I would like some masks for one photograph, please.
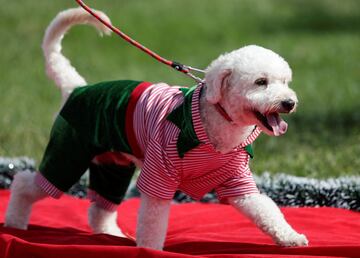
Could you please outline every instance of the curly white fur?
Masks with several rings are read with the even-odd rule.
[[[118,226],[117,223],[117,211],[109,211],[105,210],[97,205],[96,203],[92,203],[88,210],[88,221],[89,225],[94,233],[103,233],[117,236],[122,237],[126,237]]]
[[[151,197],[145,194],[141,194],[141,202],[138,219],[136,237],[137,235],[137,245],[141,247],[147,247],[155,249],[162,250],[165,240],[168,223],[168,220],[170,209],[171,200],[163,200],[156,198]]]
[[[43,51],[45,57],[47,74],[55,83],[60,89],[62,93],[63,101],[65,101],[75,87],[83,86],[86,85],[86,81],[76,70],[71,64],[69,60],[61,53],[61,41],[68,30],[73,26],[77,24],[90,24],[93,26],[102,34],[109,35],[112,31],[106,27],[89,14],[86,11],[79,7],[80,8],[69,9],[59,13],[50,24],[46,30],[42,45]],[[110,23],[110,19],[102,12],[96,11],[99,16]]]
[[[48,196],[44,191],[35,184],[35,173],[31,173],[30,171],[25,171],[15,175],[13,182],[11,186],[11,194],[9,204],[6,213],[4,226],[8,227],[12,227],[20,229],[27,229],[33,203]]]
[[[288,84],[291,80],[292,72],[286,61],[277,54],[267,49],[256,46],[246,46],[230,53],[224,54],[212,62],[206,70],[204,91],[201,96],[200,105],[201,121],[211,142],[220,153],[227,153],[246,139],[255,126],[259,127],[266,133],[270,135],[279,135],[284,133],[287,128],[286,123],[280,118],[279,113],[291,113],[296,109],[297,99],[295,92],[289,88]],[[78,8],[64,11],[57,16],[47,29],[43,43],[43,47],[48,75],[52,78],[62,91],[63,103],[73,89],[86,84],[85,80],[61,53],[61,40],[68,29],[75,24],[84,23],[89,23],[106,34],[110,31],[84,11]],[[273,238],[276,243],[286,246],[309,244],[306,237],[294,231],[284,218],[281,212],[270,198],[257,194],[247,196],[240,196],[229,199],[230,203],[237,209],[245,214],[254,221],[256,225]],[[137,227],[137,245],[157,249],[163,248],[167,228],[170,205],[170,201],[155,198],[142,194]],[[33,183],[33,175],[22,173],[15,177],[9,207],[7,211],[5,225],[18,228],[26,228],[28,223],[32,204],[47,195]],[[89,207],[89,223],[94,232],[118,235],[123,235],[116,222],[117,213],[103,210],[94,203]],[[220,104],[234,122],[229,122],[216,111],[214,104]],[[261,84],[257,83],[260,78],[266,83]],[[290,107],[285,105],[287,101],[293,103]],[[105,19],[109,20],[105,14],[100,13]],[[268,121],[267,126],[263,119]]]
[[[271,236],[276,243],[283,246],[301,246],[308,245],[308,241],[305,236],[296,232],[286,221],[283,215],[280,210],[272,200],[268,197],[264,195],[260,194],[253,194],[240,197],[229,198],[229,203],[239,210],[252,220],[263,232]]]

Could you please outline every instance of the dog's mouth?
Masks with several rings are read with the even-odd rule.
[[[279,113],[274,112],[272,113],[267,114],[263,114],[258,111],[254,111],[255,117],[260,121],[261,125],[271,132],[276,136],[279,136],[285,134],[287,130],[288,126],[288,124],[280,117]]]

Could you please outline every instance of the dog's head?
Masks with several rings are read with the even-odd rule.
[[[255,125],[259,126],[263,131],[269,135],[279,136],[285,133],[287,129],[287,123],[280,117],[279,113],[290,113],[295,111],[298,101],[297,97],[294,91],[287,86],[292,77],[292,72],[287,62],[277,54],[270,50],[257,46],[251,45],[239,49],[221,56],[212,62],[206,70],[205,80],[206,86],[206,100],[213,104],[219,103],[232,119],[234,123],[242,126]]]

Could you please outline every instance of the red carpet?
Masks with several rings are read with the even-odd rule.
[[[164,252],[160,252],[136,247],[134,241],[105,235],[94,235],[90,233],[86,221],[88,201],[66,196],[59,201],[48,199],[35,205],[30,227],[28,231],[3,228],[4,215],[9,196],[9,191],[0,191],[0,257],[4,258],[25,257],[77,258],[114,257],[240,257],[308,257],[316,256],[329,257],[360,257],[360,213],[334,208],[282,208],[285,216],[295,229],[306,234],[310,242],[310,247],[292,248],[284,248],[278,247],[272,243],[270,238],[263,234],[245,218],[231,207],[226,205],[208,204],[187,204],[173,205],[171,212],[169,230]],[[129,235],[134,236],[136,220],[136,213],[139,203],[139,199],[133,199],[122,204],[119,208],[119,224]]]

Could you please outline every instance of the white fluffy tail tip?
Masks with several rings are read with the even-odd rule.
[[[109,36],[112,32],[112,30],[110,29],[96,18],[95,17],[91,17],[95,20],[96,20],[96,23],[94,23],[101,37],[102,36],[104,35]],[[109,24],[111,24],[111,20],[110,19],[106,14],[101,11],[99,11],[95,10],[94,12],[103,20]],[[87,12],[86,10],[82,9],[82,7],[78,7],[81,9],[85,12]],[[90,13],[87,14],[91,15]]]

